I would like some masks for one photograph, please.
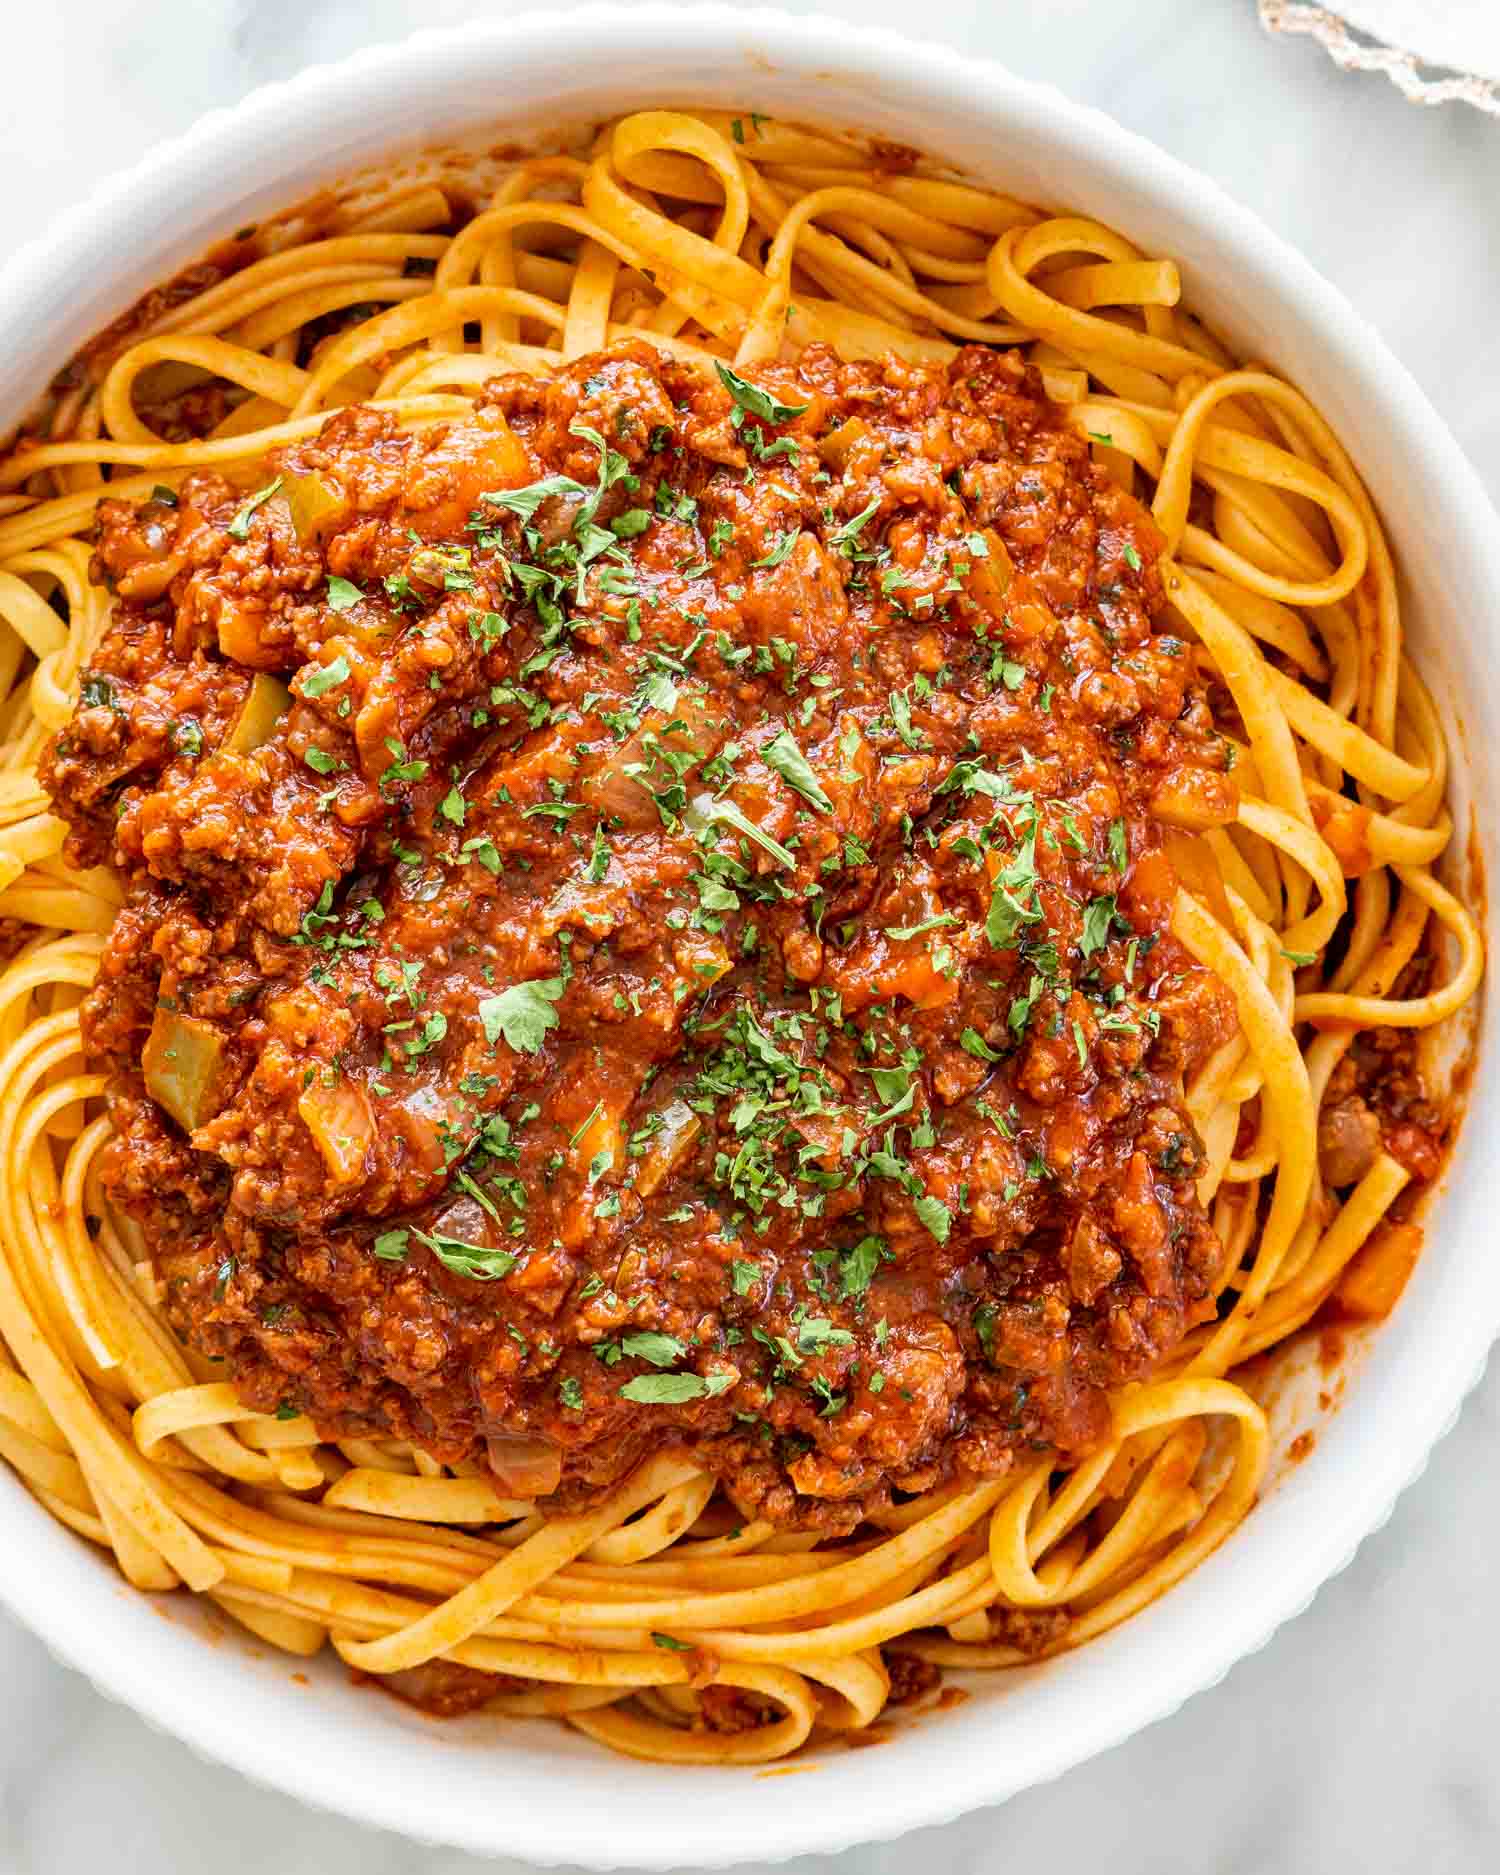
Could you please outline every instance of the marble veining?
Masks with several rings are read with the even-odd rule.
[[[1500,1370],[1493,1369],[1422,1477],[1348,1570],[1265,1649],[1166,1722],[1054,1784],[948,1828],[794,1867],[807,1875],[892,1875],[914,1869],[1108,1868],[1112,1875],[1478,1874],[1500,1867],[1500,1799],[1492,1686],[1500,1633],[1490,1542],[1500,1539]],[[1213,176],[1293,241],[1365,311],[1424,386],[1497,496],[1500,474],[1500,125],[1462,108],[1414,109],[1378,79],[1339,74],[1312,43],[1269,41],[1242,0],[924,0],[920,30],[1007,61],[1107,111]],[[463,1875],[489,1865],[457,1852],[418,1849],[258,1790],[106,1702],[0,1614],[0,1875],[252,1875]],[[0,129],[0,255],[31,234],[100,176],[257,84],[416,28],[520,10],[515,0],[11,0],[3,8],[8,85]],[[825,10],[912,31],[906,0],[829,0]]]

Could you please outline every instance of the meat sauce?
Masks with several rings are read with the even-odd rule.
[[[1233,1031],[1233,1002],[1166,929],[1175,879],[1161,824],[1229,819],[1234,789],[1189,648],[1168,632],[1151,517],[1102,473],[1018,356],[971,348],[946,369],[843,361],[822,347],[741,380],[624,343],[539,379],[497,378],[464,421],[402,433],[389,414],[351,407],[271,460],[253,491],[194,474],[173,500],[101,504],[97,565],[117,604],[44,772],[78,864],[112,862],[128,888],[83,1018],[88,1051],[112,1073],[105,1187],[143,1225],[175,1323],[261,1410],[308,1413],[323,1434],[404,1437],[446,1461],[489,1457],[503,1483],[578,1502],[666,1443],[691,1445],[743,1512],[838,1532],[901,1492],[1002,1472],[1020,1451],[1085,1452],[1107,1428],[1107,1389],[1151,1370],[1211,1308],[1221,1250],[1193,1191],[1201,1151],[1183,1107],[1183,1077]]]

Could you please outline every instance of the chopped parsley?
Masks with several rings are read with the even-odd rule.
[[[839,1257],[840,1281],[844,1297],[850,1299],[864,1296],[879,1266],[884,1248],[883,1240],[877,1235],[867,1235]]]
[[[880,505],[880,496],[875,496],[865,509],[833,531],[828,537],[827,543],[833,550],[852,558],[856,552],[860,536],[865,526],[874,516]]]
[[[801,528],[791,528],[784,533],[766,554],[750,563],[754,567],[774,568],[782,564],[787,560],[801,535]]]
[[[555,1006],[566,986],[562,976],[521,982],[479,1002],[478,1011],[487,1042],[493,1048],[501,1038],[516,1052],[534,1054],[539,1050],[547,1033],[559,1021]]]
[[[639,1404],[676,1405],[707,1397],[713,1397],[728,1390],[735,1383],[735,1376],[727,1373],[713,1375],[705,1379],[695,1374],[674,1372],[640,1375],[626,1382],[619,1390],[619,1397]]]
[[[780,425],[806,413],[809,405],[793,406],[779,403],[765,391],[747,381],[721,361],[715,361],[716,370],[720,380],[740,410],[767,424]]]
[[[833,812],[833,804],[795,740],[785,728],[762,751],[765,760],[794,790],[821,813]]]
[[[476,1280],[491,1281],[503,1278],[515,1268],[519,1259],[514,1253],[473,1244],[441,1233],[429,1233],[413,1226],[410,1234],[426,1246],[448,1270],[455,1274]]]
[[[327,603],[333,612],[342,613],[353,608],[364,596],[361,588],[346,578],[336,575],[330,575],[327,584]]]
[[[248,539],[251,517],[258,508],[281,489],[284,479],[278,475],[273,481],[251,495],[227,525],[226,531],[230,538],[242,542]]]
[[[919,1221],[940,1244],[945,1244],[949,1238],[952,1220],[952,1214],[948,1206],[938,1199],[927,1193],[913,1200],[913,1209]]]
[[[1095,898],[1086,908],[1080,945],[1081,954],[1086,958],[1105,947],[1108,941],[1111,927],[1117,913],[1116,899],[1113,893]]]
[[[735,829],[760,846],[787,869],[795,869],[796,863],[795,856],[746,815],[731,799],[714,800],[702,810],[704,821],[720,822]]]
[[[351,668],[347,657],[341,653],[331,663],[303,676],[301,682],[304,695],[315,698],[345,682],[351,674]]]
[[[1034,818],[1013,857],[997,874],[986,922],[986,931],[992,946],[997,949],[1012,948],[1017,944],[1021,925],[1040,921],[1043,915],[1037,897],[1039,884],[1035,861],[1037,822]]]
[[[688,1349],[682,1341],[671,1335],[652,1331],[641,1331],[623,1336],[620,1345],[626,1355],[644,1360],[657,1368],[671,1368],[686,1355]]]
[[[936,929],[955,925],[961,922],[958,916],[951,912],[944,912],[930,917],[915,925],[904,927],[885,927],[885,935],[895,941],[908,941]]]

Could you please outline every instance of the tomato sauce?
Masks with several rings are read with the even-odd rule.
[[[97,565],[117,599],[73,716],[43,766],[76,862],[115,864],[129,890],[84,1014],[90,1055],[112,1073],[108,1192],[143,1223],[175,1323],[263,1410],[309,1414],[326,1435],[398,1435],[447,1460],[487,1456],[503,1486],[578,1501],[666,1442],[692,1446],[742,1511],[836,1533],[901,1493],[996,1473],[1038,1448],[1076,1456],[1105,1433],[1108,1388],[1151,1371],[1211,1309],[1220,1247],[1194,1195],[1201,1150],[1183,1107],[1183,1078],[1233,1031],[1233,1002],[1166,929],[1175,876],[1161,827],[1232,816],[1235,783],[1189,647],[1169,630],[1150,515],[1100,471],[1020,358],[974,347],[946,368],[841,360],[822,347],[744,380],[624,343],[540,379],[499,377],[464,421],[404,432],[389,413],[351,407],[267,463],[248,488],[193,474],[174,499],[102,503]]]

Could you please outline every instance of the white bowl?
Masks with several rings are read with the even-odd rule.
[[[1054,1776],[1171,1711],[1269,1638],[1384,1520],[1477,1379],[1500,1320],[1500,1260],[1492,1252],[1493,1203],[1480,1169],[1500,1144],[1500,1054],[1482,1049],[1467,1122],[1419,1267],[1399,1308],[1368,1345],[1306,1463],[1282,1465],[1264,1502],[1221,1551],[1153,1608],[1074,1656],[979,1682],[962,1708],[897,1726],[878,1752],[820,1752],[813,1775],[660,1768],[617,1759],[554,1724],[475,1720],[440,1726],[351,1684],[335,1662],[293,1684],[292,1663],[213,1630],[190,1605],[135,1594],[99,1555],[53,1522],[0,1466],[0,1595],[66,1662],[195,1748],[303,1799],[418,1838],[552,1863],[658,1868],[830,1851],[950,1818]],[[153,153],[12,261],[0,285],[0,430],[12,423],[73,351],[147,288],[226,234],[379,157],[494,130],[518,138],[647,103],[737,106],[867,130],[917,145],[1012,193],[1089,212],[1182,263],[1188,298],[1244,355],[1268,358],[1313,395],[1350,448],[1383,512],[1405,575],[1415,653],[1453,710],[1460,847],[1470,800],[1490,802],[1500,733],[1500,528],[1473,472],[1413,381],[1366,322],[1307,263],[1211,183],[1095,112],[980,59],[824,18],[636,3],[427,34],[263,90]],[[1491,816],[1480,843],[1491,871],[1500,816]]]

